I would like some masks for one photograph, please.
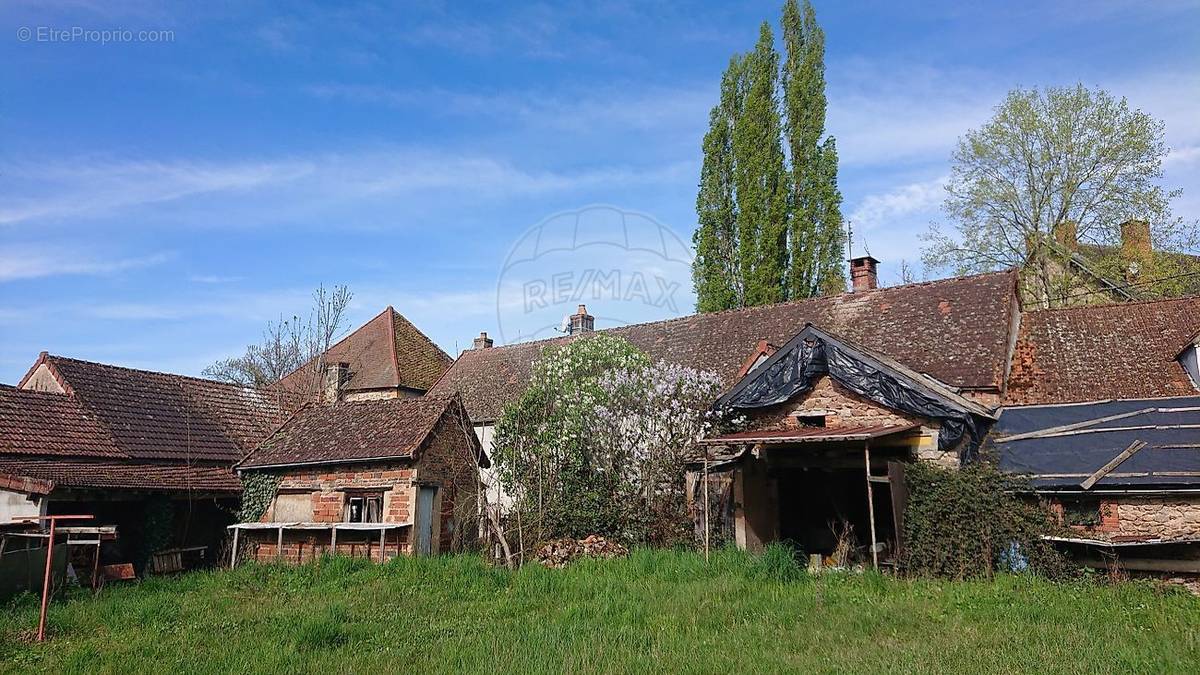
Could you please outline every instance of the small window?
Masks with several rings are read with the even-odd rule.
[[[382,521],[382,511],[383,497],[381,493],[363,494],[350,496],[346,504],[346,510],[345,521],[353,523],[377,523]]]
[[[1063,503],[1063,522],[1069,526],[1098,526],[1101,522],[1100,504],[1098,500],[1091,499],[1068,500]]]
[[[797,423],[800,427],[813,427],[822,428],[826,427],[827,411],[797,411],[794,415],[796,419]]]

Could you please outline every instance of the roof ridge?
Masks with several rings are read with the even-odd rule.
[[[831,295],[800,299],[762,305],[732,308],[710,312],[695,312],[682,316],[620,325],[596,330],[595,333],[606,333],[643,326],[671,324],[700,317],[719,316],[740,312],[755,312],[784,307],[796,306],[809,303],[826,303],[849,297],[865,297],[922,287],[980,279],[991,276],[1014,275],[1015,271],[1011,269],[968,275],[963,275],[875,289],[869,291],[847,292]],[[481,350],[464,349],[459,358],[469,353],[507,350],[511,348],[541,344],[547,344],[574,339],[579,335],[567,335],[506,344]]]
[[[215,385],[243,391],[257,391],[257,388],[217,380],[175,373],[130,367],[51,354],[47,354],[47,360],[53,359],[120,370],[130,372],[174,378]]]
[[[401,381],[397,340],[396,329],[396,318],[399,314],[390,303],[384,311],[388,314],[388,332],[390,337],[389,341],[393,371],[393,387],[401,387]]]

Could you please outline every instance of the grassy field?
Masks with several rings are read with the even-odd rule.
[[[396,560],[384,567],[340,558],[298,568],[251,566],[105,589],[98,597],[80,591],[53,605],[50,617],[51,642],[40,645],[25,641],[38,612],[34,598],[18,599],[0,617],[0,671],[253,671],[534,671],[719,672],[792,670],[842,672],[1197,672],[1200,668],[1200,599],[1141,583],[1106,586],[1085,583],[1058,585],[1024,577],[1003,577],[993,582],[898,581],[872,574],[807,576],[779,554],[756,558],[732,551],[719,553],[708,565],[695,554],[639,551],[626,560],[585,562],[564,571],[527,567],[515,573],[491,568],[471,557]]]

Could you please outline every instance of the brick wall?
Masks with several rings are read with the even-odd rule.
[[[417,490],[422,486],[436,486],[438,491],[433,519],[435,551],[449,552],[474,545],[476,536],[477,508],[474,496],[479,478],[470,443],[475,437],[471,426],[461,428],[454,416],[447,416],[434,430],[416,460],[396,460],[391,462],[300,467],[282,471],[279,494],[311,493],[313,522],[330,523],[343,521],[346,496],[363,491],[383,491],[383,523],[416,523]],[[245,530],[242,534],[255,549],[255,557],[262,561],[304,562],[330,551],[330,532],[326,530],[306,530],[285,531],[282,552],[277,551],[277,530]],[[338,530],[337,554],[380,558],[379,532]],[[387,531],[383,559],[411,553],[414,536],[412,527]],[[275,522],[274,502],[262,518],[262,522]]]

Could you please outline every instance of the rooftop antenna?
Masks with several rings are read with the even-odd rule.
[[[569,333],[571,326],[571,319],[570,315],[564,315],[564,316],[559,326],[556,330],[561,333]]]
[[[853,238],[852,221],[848,220],[846,221],[847,231],[847,249],[848,259],[853,259]]]

